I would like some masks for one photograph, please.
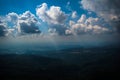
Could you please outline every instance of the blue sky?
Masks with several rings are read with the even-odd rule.
[[[69,12],[66,8],[67,3],[70,2],[70,5],[71,9],[75,10],[80,14],[86,12],[84,10],[80,8],[79,1],[77,0],[0,0],[0,9],[1,7],[0,11],[0,15],[4,15],[9,13],[10,12],[15,12],[19,14],[20,14],[28,10],[29,10],[33,13],[35,14],[35,10],[36,6],[41,4],[45,2],[49,5],[47,6],[55,5],[56,6],[60,6],[62,9],[63,10],[66,12]]]

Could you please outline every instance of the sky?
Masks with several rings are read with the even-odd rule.
[[[15,12],[19,14],[21,13],[21,14],[26,11],[29,10],[33,13],[35,14],[36,13],[35,8],[39,5],[43,3],[47,3],[49,7],[50,6],[53,6],[51,5],[58,6],[62,7],[62,10],[66,10],[64,11],[69,12],[69,10],[67,10],[67,6],[66,8],[67,4],[68,4],[72,5],[68,7],[72,7],[70,8],[78,11],[81,13],[82,12],[78,10],[81,8],[77,6],[79,6],[78,0],[74,0],[78,3],[76,3],[72,0],[24,0],[26,1],[18,0],[0,0],[1,9],[0,12],[1,15],[4,15],[10,12]],[[71,3],[73,4],[70,4]],[[84,13],[84,10],[83,11]]]
[[[32,38],[27,36],[35,35],[34,40],[40,39],[39,40],[39,42],[48,41],[51,39],[52,43],[58,43],[60,44],[68,42],[73,44],[76,42],[80,44],[89,44],[93,44],[97,43],[101,44],[114,43],[119,43],[120,25],[120,9],[119,0],[91,0],[43,0],[0,0],[0,38],[6,37],[9,38],[18,38],[14,40],[22,40],[18,37],[22,37],[23,40],[27,38],[30,38],[29,40],[32,40],[30,39]]]

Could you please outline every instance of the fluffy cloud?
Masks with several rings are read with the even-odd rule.
[[[29,34],[38,33],[42,32],[39,30],[39,26],[40,26],[39,22],[35,16],[35,15],[30,12],[31,11],[26,11],[25,13],[21,14],[13,13],[15,12],[9,13],[5,16],[0,18],[0,35],[2,36],[6,35],[7,36],[14,36],[18,34]]]
[[[115,1],[111,0],[91,0],[93,1],[89,0],[82,0],[81,3],[84,9],[86,9],[92,11],[96,13],[104,18],[106,18],[110,20],[119,19],[120,17],[120,10],[119,7],[120,9],[119,0],[113,0]]]
[[[47,21],[47,20],[49,17],[46,12],[48,8],[47,4],[45,3],[43,3],[43,4],[36,8],[36,15],[41,19],[42,19],[43,22]]]
[[[67,14],[66,16],[65,11],[64,13],[61,9],[61,7],[55,6],[50,6],[50,7],[49,9],[46,3],[43,3],[43,4],[37,7],[36,10],[36,14],[43,22],[47,22],[49,28],[52,29],[56,30],[56,32],[60,35],[66,34],[65,33],[66,28],[64,24],[67,17]]]
[[[19,14],[12,12],[13,13],[8,13],[5,17],[7,18],[2,21],[0,19],[0,32],[1,36],[5,36],[7,34],[12,34],[16,33],[21,34],[26,34],[41,33],[40,29],[39,31],[40,22],[43,22],[44,25],[44,22],[46,26],[45,27],[47,26],[48,32],[49,33],[53,35],[72,35],[89,34],[95,34],[108,33],[113,31],[108,28],[110,26],[107,25],[106,25],[105,21],[101,18],[86,17],[86,15],[85,14],[81,15],[81,17],[76,21],[71,21],[75,19],[69,20],[70,19],[69,17],[67,21],[67,15],[63,10],[62,12],[61,7],[57,6],[53,6],[47,7],[49,6],[45,3],[42,4],[36,8],[36,13],[37,17],[29,11],[24,12],[23,14]],[[89,11],[97,12],[98,15],[104,18],[105,14],[106,13],[106,21],[109,19],[109,21],[112,20],[110,21],[114,20],[115,22],[118,21],[117,23],[119,23],[118,19],[119,15],[116,13],[117,14],[112,14],[112,12],[109,14],[107,14],[107,12],[104,12],[102,13],[104,10],[100,10],[102,9],[102,7],[98,12],[96,8],[97,5],[98,9],[99,4],[97,4],[97,1],[94,1],[96,5],[94,6],[92,2],[91,4],[92,1],[84,0],[82,0],[81,3],[84,9],[91,10]],[[77,12],[75,11],[70,11],[72,12],[71,17],[77,19]],[[112,19],[111,17],[107,18],[107,16],[111,15],[110,14],[114,15],[118,16],[116,18]],[[86,6],[84,5],[88,3],[89,3],[90,1],[90,4]],[[101,5],[103,0],[101,0],[100,3]],[[3,24],[3,22],[7,24],[8,25]],[[108,1],[109,0],[105,1],[108,2]],[[108,27],[107,27],[105,26],[109,26]],[[70,4],[69,2],[68,4]],[[103,15],[103,14],[104,13],[104,16]],[[7,29],[6,27],[7,25]]]
[[[67,30],[67,26],[65,25],[49,25],[50,29],[55,29],[56,30],[56,34],[61,35],[65,35],[65,31]]]
[[[19,28],[18,29],[19,32],[22,33],[40,33],[40,32],[39,28],[37,24],[38,24],[38,20],[37,19],[30,11],[26,11],[26,12],[19,16],[18,25]],[[19,29],[20,29],[20,30],[19,31]]]
[[[81,15],[80,19],[76,22],[72,21],[69,22],[70,28],[66,30],[66,34],[68,35],[73,34],[73,35],[88,34],[99,34],[112,32],[110,29],[105,26],[105,24],[101,24],[102,21],[98,18],[91,18],[93,17],[86,18],[86,15],[82,14],[84,15]]]
[[[15,26],[15,25],[17,22],[18,21],[13,21],[10,19],[11,18],[7,16],[9,15],[5,16],[0,16],[0,37],[7,37],[14,36]],[[11,24],[12,24],[12,25],[11,26]],[[14,27],[13,28],[13,26],[14,26]]]
[[[1,18],[0,20],[0,37],[6,36],[7,31],[6,24],[5,23],[1,21]]]
[[[70,11],[72,11],[71,6],[70,7],[71,3],[69,0],[66,5],[66,9]]]
[[[13,13],[8,13],[7,17],[7,21],[16,25],[16,24],[18,20],[19,15],[17,13],[11,12]]]
[[[79,18],[78,22],[83,23],[84,23],[86,19],[86,15],[82,14],[84,15],[81,15],[80,20]]]
[[[51,6],[49,9],[46,3],[43,3],[43,4],[36,8],[36,13],[37,15],[42,21],[47,22],[50,24],[63,24],[66,19],[67,15],[61,10],[61,7],[55,6]]]
[[[3,36],[5,36],[6,32],[6,30],[5,26],[0,24],[0,37]]]
[[[17,32],[18,25],[17,24],[19,19],[19,15],[17,13],[11,12],[12,13],[8,13],[6,16],[6,21],[5,21],[7,24],[7,28],[8,26],[7,31],[8,29],[7,36],[15,36]]]
[[[77,17],[77,13],[78,12],[74,11],[72,13],[72,18],[76,18]]]
[[[103,18],[107,21],[108,21],[111,26],[116,26],[115,29],[116,27],[119,32],[120,30],[120,28],[117,26],[120,26],[119,22],[120,24],[120,9],[119,0],[82,0],[81,3],[83,8],[89,11],[93,11],[94,12],[99,16]]]

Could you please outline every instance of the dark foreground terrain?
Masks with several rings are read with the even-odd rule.
[[[105,47],[103,48],[73,48],[60,50],[56,51],[43,51],[29,50],[25,52],[23,53],[25,54],[18,54],[11,52],[8,50],[1,49],[0,58],[0,80],[42,80],[102,80],[110,80],[108,79],[116,80],[120,80],[120,48],[116,47],[116,48]]]

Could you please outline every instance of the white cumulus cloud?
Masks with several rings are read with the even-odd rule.
[[[6,24],[3,22],[2,21],[0,17],[0,37],[6,36],[7,30]]]
[[[69,24],[70,28],[66,30],[66,34],[80,35],[81,34],[99,34],[108,33],[112,32],[110,29],[103,24],[100,23],[102,22],[101,19],[97,18],[93,18],[93,17],[86,18],[86,16],[84,13],[82,16],[81,14],[80,20],[79,18],[77,22],[71,21],[69,21]]]
[[[49,9],[46,3],[43,3],[43,4],[36,8],[36,14],[41,20],[50,24],[63,24],[67,17],[67,15],[65,14],[66,13],[61,10],[61,7],[57,6],[51,6]]]
[[[29,11],[27,11],[21,15],[19,15],[18,26],[17,24],[18,28],[19,29],[21,30],[17,30],[23,33],[40,33],[39,26],[37,24],[39,23],[37,19],[34,14],[33,14]]]
[[[72,13],[72,18],[76,18],[77,17],[77,13],[78,12],[74,11]]]
[[[100,16],[102,16],[102,17],[107,19],[110,20],[116,19],[120,18],[120,11],[119,7],[120,9],[119,0],[82,0],[81,3],[83,8],[88,10],[91,11],[95,12],[96,13]]]
[[[7,18],[8,22],[12,22],[10,23],[16,24],[18,20],[19,15],[17,13],[11,12],[13,13],[8,13]]]
[[[82,5],[83,9],[85,9],[89,11],[91,11],[95,13],[100,17],[104,18],[110,25],[114,27],[114,30],[120,33],[120,9],[119,0],[83,0],[79,3]]]
[[[48,27],[50,30],[53,29],[52,31],[56,30],[55,31],[56,33],[60,35],[64,35],[65,33],[66,28],[65,23],[65,22],[67,18],[67,14],[64,14],[66,13],[62,11],[61,8],[62,7],[56,6],[50,6],[50,9],[46,3],[44,3],[42,4],[36,8],[36,14],[39,18],[40,19],[44,22],[46,22],[48,25]]]

